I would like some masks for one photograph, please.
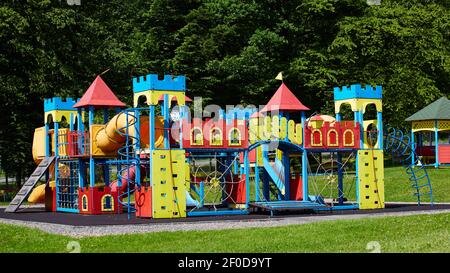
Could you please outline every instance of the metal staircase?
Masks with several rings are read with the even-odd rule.
[[[428,196],[430,204],[433,205],[433,199],[431,182],[427,170],[423,165],[419,157],[415,152],[413,148],[414,143],[411,143],[409,136],[404,134],[402,131],[389,126],[384,129],[384,150],[399,160],[409,176],[409,181],[411,182],[411,186],[415,191],[414,195],[417,197],[419,207],[422,201],[422,197]]]

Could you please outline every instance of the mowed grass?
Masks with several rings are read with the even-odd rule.
[[[382,252],[450,252],[450,214],[445,214],[408,216],[350,220],[329,221],[300,225],[293,225],[281,227],[206,231],[172,232],[164,232],[129,235],[121,235],[97,237],[88,237],[77,239],[65,236],[51,235],[35,229],[6,225],[0,225],[0,252],[69,252],[66,245],[72,241],[80,242],[81,252],[229,252],[369,252],[368,243],[374,241],[379,243]]]
[[[409,181],[409,177],[406,173],[404,168],[400,167],[389,167],[385,169],[385,200],[388,202],[396,201],[411,202],[417,202],[417,197],[413,196],[415,190],[411,186],[411,182]],[[450,168],[443,168],[439,169],[431,168],[427,168],[427,171],[430,178],[433,191],[433,196],[434,202],[450,202]],[[429,198],[424,198],[423,201],[428,202]],[[425,183],[425,180],[421,181]]]

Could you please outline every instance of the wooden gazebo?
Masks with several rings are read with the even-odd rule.
[[[415,150],[417,155],[422,157],[422,162],[426,165],[430,165],[438,168],[439,166],[450,165],[450,100],[445,97],[442,97],[414,114],[405,120],[412,123],[411,136],[411,142],[415,144]]]

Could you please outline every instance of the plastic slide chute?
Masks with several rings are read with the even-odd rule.
[[[27,201],[31,203],[45,203],[45,192],[46,184],[42,184],[34,188],[32,192],[28,198]],[[55,181],[50,181],[49,186],[50,187],[55,187]]]
[[[116,151],[121,147],[122,147],[126,139],[126,134],[134,135],[134,126],[136,122],[136,119],[131,111],[128,115],[124,112],[121,112],[113,117],[103,128],[99,130],[95,137],[96,144],[103,152],[108,153]],[[149,146],[150,141],[149,140],[149,116],[141,116],[139,120],[140,122],[140,132],[141,148],[145,148]],[[159,147],[163,144],[164,138],[163,129],[164,131],[164,118],[159,116],[154,119],[155,125],[155,147]]]
[[[115,180],[109,184],[112,192],[117,192],[119,189],[121,193],[127,191],[128,183],[128,181],[130,181],[132,185],[129,186],[134,189],[134,184],[136,172],[136,166],[132,166],[122,172],[122,177],[121,181],[122,183],[120,187],[119,188],[118,181],[119,180]]]

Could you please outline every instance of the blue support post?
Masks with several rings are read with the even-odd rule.
[[[134,114],[135,116],[135,122],[134,126],[135,136],[134,134],[135,140],[135,149],[136,157],[135,176],[135,183],[139,188],[141,184],[140,161],[140,114],[139,110],[136,109]]]
[[[270,195],[269,180],[269,176],[266,170],[264,168],[263,170],[263,174],[262,178],[263,184],[263,196],[265,200],[263,201],[270,201]]]
[[[154,125],[155,117],[155,106],[150,104],[149,109],[150,107],[149,116],[149,138],[150,146],[149,144],[150,149],[149,156],[149,171],[150,185],[154,184],[153,183],[153,176],[152,165],[153,159],[152,152],[155,148],[155,123]]]
[[[289,153],[287,152],[283,152],[283,163],[284,167],[285,185],[285,194],[284,199],[286,200],[290,200],[290,182],[291,178],[290,171],[290,162]]]
[[[169,126],[169,122],[170,116],[169,109],[170,105],[169,96],[168,94],[164,94],[163,112],[164,122],[164,143],[165,149],[170,149],[170,145],[169,130],[167,130]]]
[[[90,187],[94,187],[95,185],[95,164],[94,159],[92,155],[92,153],[90,153],[89,166],[89,177]],[[94,108],[93,106],[89,106],[89,130],[91,130],[91,128],[94,122]]]
[[[439,142],[438,125],[438,120],[435,120],[435,168],[438,168],[439,166]]]
[[[363,110],[359,111],[359,116],[358,114],[359,118],[360,128],[360,149],[364,149],[364,128],[365,130],[363,120],[364,116],[362,111]]]
[[[49,157],[50,155],[50,150],[49,133],[49,128],[48,123],[45,123],[45,127],[44,125],[45,131],[45,157]],[[45,174],[45,180],[46,182],[49,181],[49,171],[47,170]]]
[[[415,152],[416,148],[415,139],[415,135],[413,129],[411,129],[411,146],[412,150],[411,157],[411,164],[414,165],[415,165]]]
[[[77,146],[83,155],[85,147],[83,146],[84,140],[84,131],[82,117],[82,110],[79,108],[77,111],[77,130],[79,134]],[[80,158],[78,159],[79,167],[78,175],[79,179],[79,187],[82,188],[85,186],[85,169],[83,160]]]
[[[56,200],[56,206],[58,209],[59,205],[59,201],[61,197],[59,194],[59,160],[58,155],[59,157],[58,140],[59,123],[54,121],[54,138],[55,156],[54,170],[55,174],[55,180]]]
[[[383,144],[383,133],[384,135],[383,129],[383,125],[382,112],[377,112],[377,118],[378,136],[378,146],[380,150],[382,150],[384,149]]]
[[[109,109],[107,108],[106,107],[103,111],[103,121],[104,123],[108,122],[109,118]]]
[[[260,201],[259,188],[259,180],[260,182],[259,171],[260,171],[258,165],[258,159],[256,159],[255,166],[255,199],[257,202]]]
[[[338,204],[343,206],[344,200],[343,181],[343,174],[342,167],[343,169],[342,162],[342,155],[338,152],[337,151],[337,156],[338,174]]]
[[[74,130],[74,114],[72,113],[70,113],[70,119],[69,126],[69,130],[72,131]]]
[[[302,146],[304,150],[302,154],[302,183],[303,197],[303,201],[307,201],[309,200],[308,195],[308,187],[309,189],[308,180],[308,163],[307,150],[306,150],[304,145],[305,141],[305,131],[306,119],[305,114],[302,110],[301,114],[302,132],[302,136],[303,142]]]
[[[248,154],[248,150],[245,150],[244,155],[244,169],[245,175],[246,195],[246,199],[245,208],[247,209],[249,208],[250,196],[250,180],[249,176],[250,176],[249,158]]]

